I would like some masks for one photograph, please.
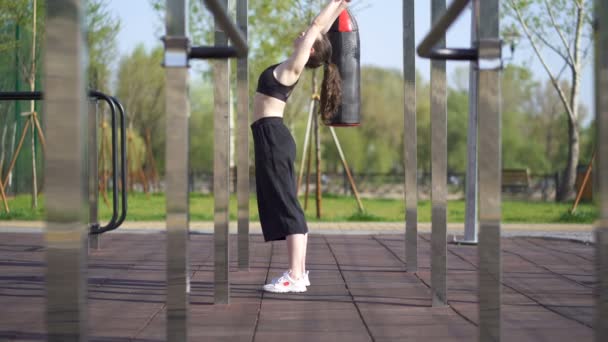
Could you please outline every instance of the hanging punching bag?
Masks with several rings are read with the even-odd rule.
[[[342,81],[342,101],[338,110],[328,125],[333,126],[356,126],[360,125],[360,43],[358,28],[356,21],[348,9],[345,9],[336,20],[328,32],[328,36],[333,48],[332,60],[338,67]]]

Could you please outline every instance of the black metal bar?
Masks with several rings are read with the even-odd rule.
[[[432,50],[428,58],[435,60],[454,60],[469,61],[473,61],[477,60],[479,56],[477,49],[467,48],[438,48]]]
[[[96,99],[105,101],[109,106],[111,113],[112,139],[111,143],[112,147],[112,158],[113,204],[113,210],[111,219],[106,226],[92,225],[90,230],[90,234],[100,234],[115,228],[118,216],[118,195],[117,166],[118,163],[117,158],[117,138],[116,108],[111,98],[103,93],[96,91],[89,91],[89,96]]]
[[[224,6],[217,0],[202,0],[213,15],[219,27],[225,32],[237,51],[237,57],[243,57],[247,56],[248,48],[247,41],[238,27],[230,18]]]
[[[442,16],[433,26],[430,31],[425,37],[422,42],[418,45],[417,52],[420,57],[431,59],[448,60],[476,60],[478,57],[478,50],[469,48],[467,49],[447,48],[437,49],[434,48],[438,41],[442,38],[449,28],[465,9],[470,1],[471,0],[454,0]]]
[[[121,199],[122,201],[121,206],[122,211],[113,229],[119,228],[126,218],[128,206],[127,179],[128,168],[127,161],[127,148],[126,121],[126,116],[124,107],[121,103],[116,97],[110,96],[115,105],[118,109],[119,113],[121,117],[121,163],[121,178],[122,186]]]
[[[221,46],[217,47],[213,46],[199,46],[197,47],[192,47],[188,54],[189,59],[211,59],[232,58],[238,56],[238,52],[234,47],[228,46]]]
[[[13,92],[0,92],[0,101],[14,101],[37,100],[42,100],[43,95],[42,92],[38,91],[33,92],[29,91],[15,91]]]

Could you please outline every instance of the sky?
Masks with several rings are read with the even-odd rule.
[[[402,27],[402,0],[367,0],[360,6],[353,7],[360,32],[361,65],[370,65],[401,70],[403,62]],[[142,43],[148,48],[160,45],[159,34],[159,21],[158,16],[151,7],[148,0],[109,0],[109,10],[113,12],[121,19],[122,27],[118,37],[120,55],[129,54],[137,44]],[[447,47],[470,47],[470,13],[468,9],[454,24],[447,34]],[[547,75],[538,61],[531,48],[521,45],[516,50],[511,63],[518,64],[526,64],[534,73],[536,78],[540,80],[548,80]],[[416,44],[420,43],[430,28],[430,0],[416,1],[416,23],[415,27]],[[594,112],[593,103],[593,84],[592,63],[588,63],[583,75],[581,93],[581,101],[588,108],[591,118]],[[430,72],[430,64],[428,60],[416,57],[417,69],[421,71],[424,78],[428,80]],[[455,68],[469,66],[464,62],[447,62],[448,85],[455,86],[454,81],[450,78]],[[558,58],[549,59],[548,63],[552,69],[559,69],[561,65]],[[511,53],[505,49],[505,58]]]

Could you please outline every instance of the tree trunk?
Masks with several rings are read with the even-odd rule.
[[[37,209],[38,205],[37,196],[38,196],[37,181],[36,148],[35,142],[36,140],[36,127],[35,122],[36,118],[35,107],[35,101],[30,101],[30,114],[29,118],[31,121],[32,131],[31,129],[32,138],[31,136],[32,164],[32,208]],[[37,27],[36,23],[37,17],[37,1],[33,0],[33,25],[32,36],[33,34],[32,43],[32,60],[29,80],[30,82],[30,91],[35,91],[36,67],[36,31]]]
[[[574,199],[576,193],[575,188],[575,184],[577,172],[577,168],[579,159],[579,134],[577,124],[571,118],[568,122],[568,154],[566,167],[564,171],[564,176],[561,183],[558,198],[559,201],[570,201]]]

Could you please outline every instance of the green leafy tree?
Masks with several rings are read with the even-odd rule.
[[[164,169],[165,142],[166,138],[165,125],[165,99],[164,95],[165,83],[164,69],[160,67],[163,56],[163,51],[160,47],[148,52],[143,45],[138,45],[131,54],[122,58],[119,65],[118,76],[117,94],[128,112],[128,125],[144,137],[149,131],[151,136],[151,149],[160,169]]]
[[[213,121],[213,91],[212,86],[208,83],[200,80],[194,82],[191,86],[190,95],[191,101],[190,132],[190,169],[196,173],[200,172],[209,173],[213,172],[213,151],[212,147],[214,142]]]
[[[507,0],[502,2],[503,13],[508,23],[504,30],[504,36],[510,39],[518,39],[522,36],[531,46],[535,55],[547,74],[563,106],[568,129],[567,140],[568,151],[563,180],[558,192],[558,200],[570,200],[575,196],[574,186],[580,151],[579,115],[580,89],[582,74],[592,42],[592,0]],[[559,69],[552,69],[548,63],[548,59],[551,55],[563,61],[563,66]],[[566,79],[570,87],[566,90],[562,85],[561,79]]]
[[[108,91],[110,72],[110,65],[115,57],[117,52],[117,43],[116,39],[121,26],[120,19],[114,16],[108,9],[108,0],[87,0],[86,5],[86,9],[85,24],[87,29],[86,36],[89,62],[87,67],[88,81],[89,88],[104,92]]]

